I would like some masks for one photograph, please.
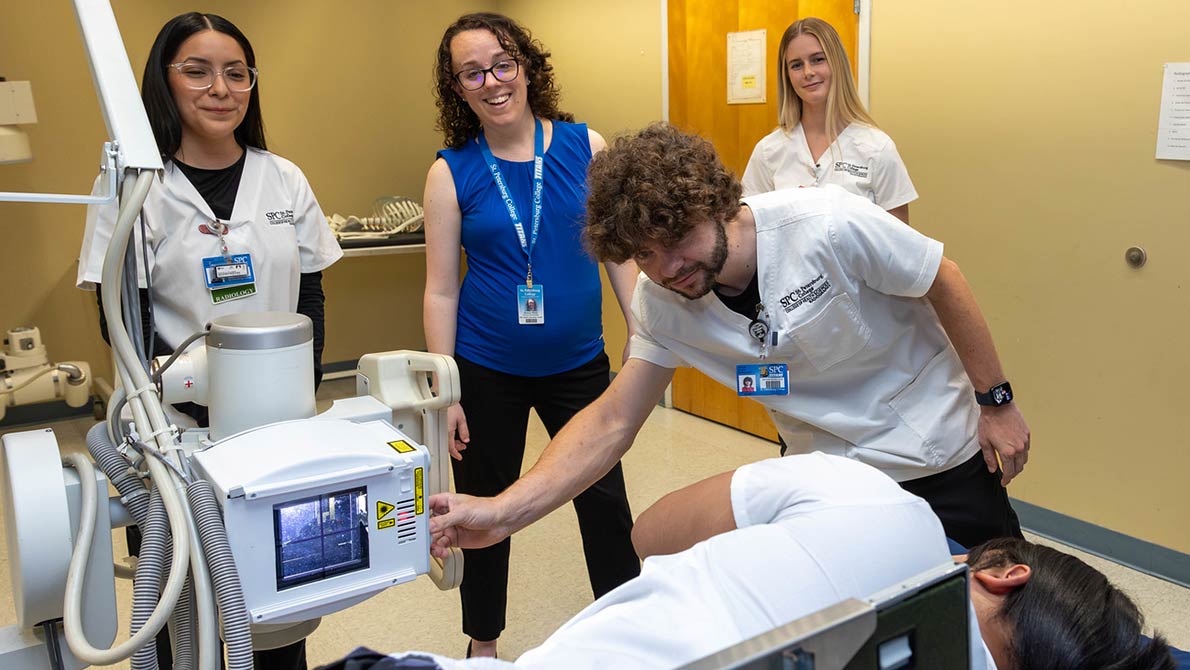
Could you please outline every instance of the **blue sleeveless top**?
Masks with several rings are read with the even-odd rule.
[[[460,149],[442,149],[437,155],[445,159],[451,171],[462,216],[461,242],[466,254],[467,270],[460,290],[455,353],[482,366],[512,375],[539,377],[572,370],[590,361],[603,350],[601,285],[597,263],[583,248],[582,235],[586,194],[586,173],[591,155],[587,125],[553,121],[553,135],[543,159],[543,202],[539,236],[533,251],[533,283],[543,287],[544,325],[519,325],[516,287],[525,283],[528,261],[503,201],[475,139]],[[529,237],[532,218],[532,161],[516,162],[496,158]]]

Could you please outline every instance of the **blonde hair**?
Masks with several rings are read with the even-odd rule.
[[[778,119],[780,127],[787,133],[792,131],[802,119],[802,101],[797,95],[790,81],[785,56],[789,44],[797,37],[804,34],[817,38],[821,45],[832,75],[826,103],[826,130],[832,141],[849,125],[857,122],[874,128],[878,126],[863,105],[853,82],[848,58],[837,31],[827,22],[812,16],[792,23],[783,34],[777,56],[777,68],[781,75],[778,88]]]

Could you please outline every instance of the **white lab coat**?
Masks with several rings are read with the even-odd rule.
[[[803,126],[799,123],[790,133],[778,128],[758,142],[750,158],[741,181],[745,196],[796,187],[835,184],[852,193],[866,198],[887,211],[917,199],[918,195],[892,139],[879,129],[854,122],[846,127],[816,162],[813,158],[805,136]]]
[[[296,311],[300,274],[321,271],[343,256],[305,177],[294,163],[266,151],[249,147],[231,218],[225,237],[230,254],[251,253],[258,292],[245,298],[214,305],[203,275],[202,258],[222,255],[219,237],[199,231],[200,224],[212,224],[216,217],[187,177],[173,162],[167,162],[162,179],[155,181],[144,204],[148,268],[157,332],[167,344],[174,347],[218,315],[266,311]],[[113,205],[88,207],[87,226],[80,254],[77,286],[92,291],[101,280],[103,258],[115,224],[117,208]],[[140,287],[147,287],[144,260],[141,256],[141,227],[139,219],[135,227]]]

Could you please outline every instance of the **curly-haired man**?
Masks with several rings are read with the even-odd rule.
[[[438,543],[482,544],[523,527],[569,499],[621,458],[679,366],[692,366],[742,394],[743,378],[754,378],[755,389],[746,393],[768,407],[781,434],[795,452],[822,451],[871,464],[929,503],[949,536],[965,546],[1022,533],[1004,488],[1028,461],[1029,428],[1011,397],[988,327],[958,266],[943,256],[941,244],[913,230],[867,200],[834,187],[791,189],[740,199],[740,186],[706,141],[661,123],[619,140],[591,162],[586,240],[598,260],[635,260],[643,272],[632,301],[638,327],[631,341],[631,357],[605,393],[559,432],[532,471],[492,501],[439,496]]]

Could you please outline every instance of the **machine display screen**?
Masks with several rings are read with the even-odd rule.
[[[360,487],[273,505],[275,551],[276,555],[276,583],[278,591],[345,573],[369,568],[367,487]]]

